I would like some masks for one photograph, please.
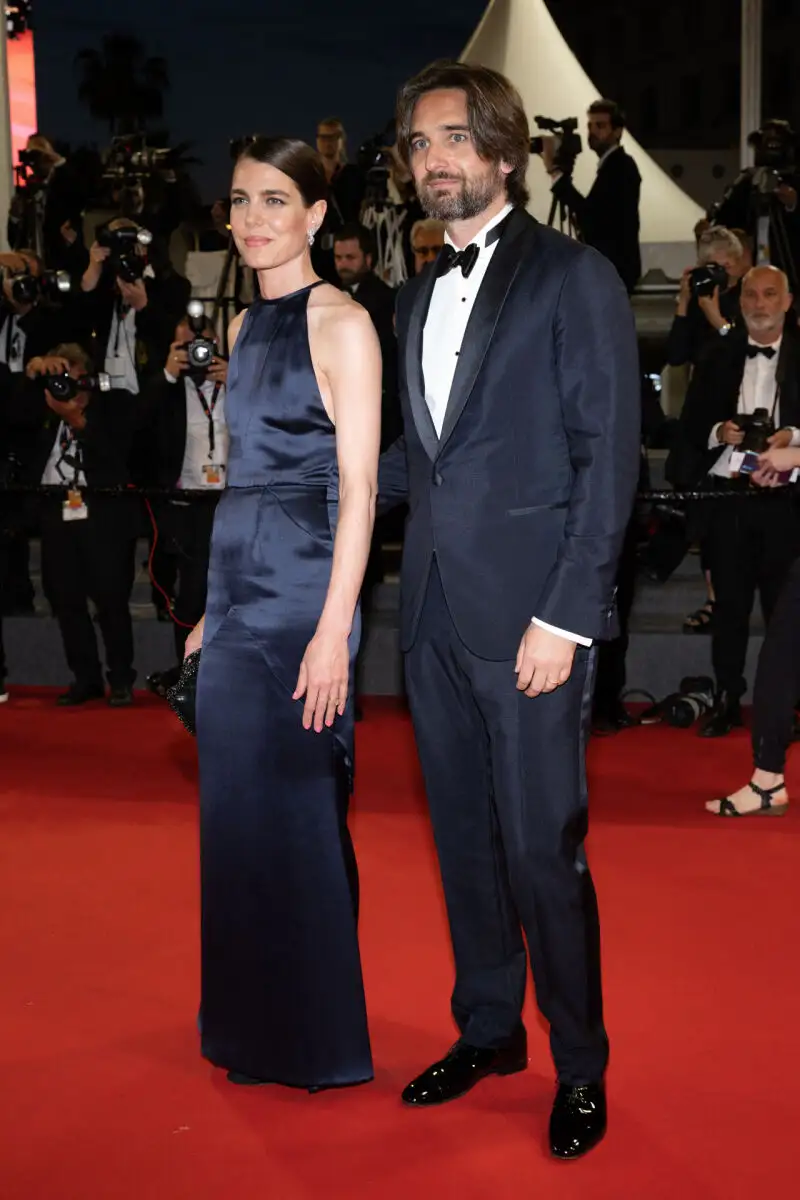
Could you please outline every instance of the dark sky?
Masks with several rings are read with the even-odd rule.
[[[108,132],[78,104],[73,63],[76,52],[86,46],[99,47],[103,33],[125,30],[138,36],[149,53],[167,58],[171,81],[164,121],[173,142],[192,140],[203,165],[195,171],[206,199],[228,188],[228,138],[245,132],[286,133],[312,140],[318,118],[338,114],[346,124],[351,155],[363,138],[382,129],[391,114],[397,85],[432,58],[459,54],[486,7],[483,0],[369,0],[167,0],[36,0],[36,61],[40,130],[74,144],[85,142],[105,146]]]

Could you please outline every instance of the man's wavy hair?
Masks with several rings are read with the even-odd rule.
[[[415,107],[422,96],[436,90],[455,89],[465,92],[469,130],[477,152],[483,160],[499,165],[502,161],[513,168],[505,178],[509,203],[524,207],[529,197],[525,181],[530,153],[530,133],[521,98],[515,87],[501,74],[487,67],[450,60],[439,60],[429,65],[402,87],[397,98],[397,146],[402,159],[410,166],[412,124]]]

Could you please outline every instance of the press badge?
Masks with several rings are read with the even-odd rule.
[[[209,463],[203,465],[202,469],[206,485],[220,485],[223,480],[224,467],[221,464]]]
[[[62,519],[65,521],[73,521],[88,519],[88,508],[84,500],[81,492],[77,489],[70,489],[67,493],[67,498],[62,505]]]

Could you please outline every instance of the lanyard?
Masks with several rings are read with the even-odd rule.
[[[82,449],[73,430],[63,421],[58,436],[60,456],[55,465],[56,472],[64,483],[68,482],[67,478],[62,469],[62,464],[73,467],[74,471],[72,486],[77,488],[82,465]],[[74,454],[69,453],[74,447]]]
[[[197,396],[208,422],[209,430],[209,462],[214,462],[215,442],[215,433],[213,416],[214,412],[222,385],[218,382],[215,384],[210,401],[207,401],[202,389],[203,388],[192,381]]]

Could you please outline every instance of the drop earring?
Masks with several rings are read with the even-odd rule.
[[[314,245],[316,229],[313,226],[307,234],[309,247],[311,247]]]

